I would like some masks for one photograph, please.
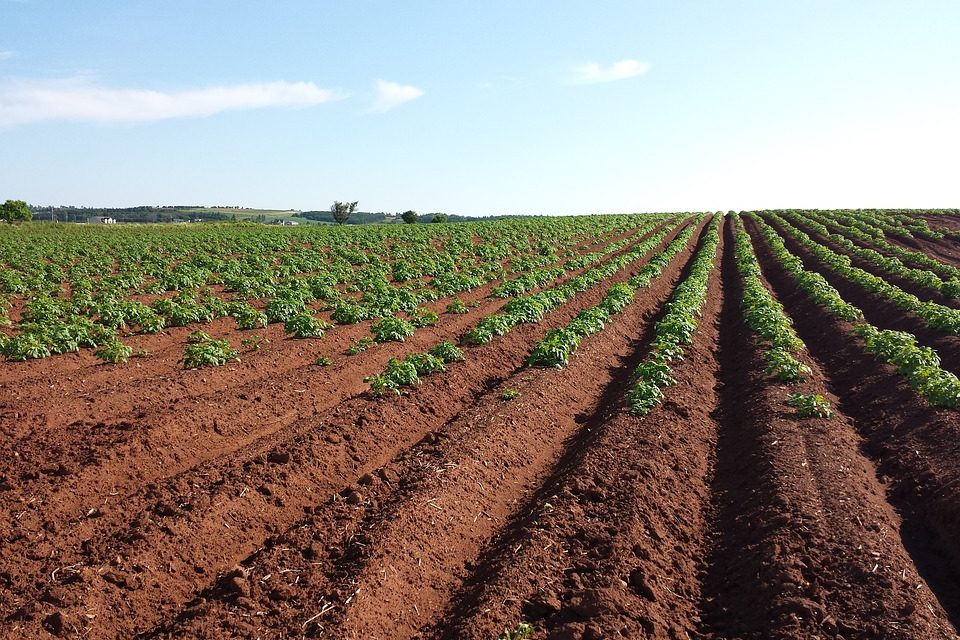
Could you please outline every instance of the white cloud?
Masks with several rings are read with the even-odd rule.
[[[8,60],[13,58],[17,55],[15,51],[0,51],[0,61]]]
[[[603,83],[622,80],[647,73],[652,66],[648,63],[630,59],[626,59],[617,62],[607,67],[603,67],[596,63],[588,63],[576,66],[573,70],[574,82],[578,84],[588,84]]]
[[[424,95],[424,91],[411,85],[404,85],[389,81],[377,80],[377,93],[373,104],[369,111],[378,112],[384,112]]]
[[[84,77],[44,80],[15,80],[0,84],[0,127],[47,120],[91,121],[96,122],[142,122],[178,118],[210,116],[221,112],[273,107],[306,107],[341,99],[347,96],[339,90],[323,89],[310,82],[275,82],[212,86],[198,89],[168,92],[136,89],[114,89],[97,86]]]

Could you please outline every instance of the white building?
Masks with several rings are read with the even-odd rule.
[[[93,216],[87,218],[87,224],[116,224],[116,219],[110,217],[104,216]]]

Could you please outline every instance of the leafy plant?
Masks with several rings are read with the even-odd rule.
[[[525,622],[519,622],[513,630],[506,629],[499,635],[497,640],[528,640],[533,637],[535,630],[534,626]]]
[[[417,308],[410,316],[410,322],[416,327],[434,326],[439,322],[439,318],[438,314],[428,309],[422,308]]]
[[[429,350],[430,354],[440,359],[443,363],[448,364],[453,362],[466,360],[463,351],[450,341],[444,341],[436,345]]]
[[[364,382],[368,384],[371,388],[371,393],[377,397],[382,397],[388,395],[400,395],[401,391],[399,385],[384,374],[378,374],[364,377]]]
[[[327,356],[319,356],[316,360],[316,364],[319,366],[325,367],[332,364],[332,359]]]
[[[260,335],[254,335],[241,339],[241,346],[248,351],[257,351],[261,348],[262,344],[265,340],[264,336]]]
[[[354,344],[347,348],[346,353],[348,355],[355,355],[365,351],[377,343],[376,341],[369,337],[362,337],[355,342]]]
[[[290,334],[297,338],[319,338],[323,336],[326,329],[332,327],[328,323],[308,313],[300,313],[287,320],[284,326],[285,333]]]
[[[675,383],[668,363],[682,358],[685,345],[690,344],[698,323],[700,311],[706,299],[708,279],[713,268],[719,242],[719,226],[724,218],[716,214],[704,234],[702,243],[694,257],[687,277],[678,284],[665,308],[666,312],[655,326],[655,336],[651,345],[650,356],[635,369],[634,375],[635,383],[628,392],[627,399],[633,413],[642,416],[650,412],[663,398],[663,388]]]
[[[388,316],[379,321],[372,324],[371,329],[375,339],[378,342],[396,341],[403,342],[405,338],[411,335],[415,332],[415,327],[411,322],[394,316]]]
[[[499,396],[501,400],[508,401],[521,397],[521,392],[515,389],[506,389],[500,393]]]
[[[446,313],[457,314],[465,314],[469,312],[469,310],[465,303],[459,298],[456,298],[448,304],[446,308]]]
[[[239,361],[239,353],[231,347],[227,340],[215,340],[208,337],[208,339],[188,344],[184,350],[184,355],[181,361],[185,369],[192,369],[207,366],[220,366],[231,360]]]
[[[117,364],[127,362],[133,353],[133,349],[129,346],[117,340],[109,343],[103,346],[94,352],[96,357],[107,362]]]
[[[800,417],[810,417],[829,418],[833,415],[829,402],[821,395],[807,395],[799,393],[793,393],[787,399],[786,404],[796,409],[797,413]]]

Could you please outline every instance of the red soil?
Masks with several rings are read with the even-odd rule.
[[[238,365],[184,373],[174,367],[186,329],[142,339],[158,355],[120,367],[96,366],[86,353],[0,368],[0,435],[14,455],[0,464],[0,637],[171,638],[492,638],[523,620],[535,624],[534,638],[955,638],[960,606],[959,485],[960,416],[926,407],[894,372],[863,354],[846,325],[832,319],[795,291],[749,224],[770,288],[794,317],[814,375],[797,387],[785,387],[764,376],[759,346],[739,314],[741,287],[725,232],[700,323],[663,404],[642,419],[628,413],[624,399],[632,369],[645,357],[664,303],[689,266],[693,244],[600,333],[586,339],[565,369],[533,369],[523,364],[534,342],[600,300],[609,285],[629,279],[644,259],[566,302],[537,324],[520,325],[400,398],[377,400],[364,393],[363,376],[380,370],[388,359],[455,337],[504,302],[486,297],[493,284],[460,297],[481,305],[464,316],[445,315],[438,326],[350,358],[338,354],[369,330],[366,325],[334,328],[321,342],[282,339],[276,326],[263,331],[273,341]],[[825,388],[837,414],[829,420],[800,420],[782,404],[790,392],[820,393]],[[841,291],[882,326],[913,326],[912,321],[851,288]],[[943,336],[927,335],[946,359],[955,345]],[[235,336],[231,320],[213,326],[212,334]],[[325,369],[311,364],[319,354],[334,356]],[[515,400],[501,399],[507,388],[521,393]]]

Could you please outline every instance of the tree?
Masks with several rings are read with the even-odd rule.
[[[434,213],[431,219],[431,223],[445,223],[448,219],[448,215],[444,213]]]
[[[0,220],[10,223],[32,220],[32,213],[26,202],[19,200],[12,200],[8,199],[0,208]]]
[[[403,213],[401,217],[402,217],[404,223],[409,224],[414,224],[419,220],[419,216],[416,211],[408,210]]]
[[[343,225],[356,210],[358,202],[356,201],[351,203],[335,201],[330,209],[334,220],[338,225]]]

